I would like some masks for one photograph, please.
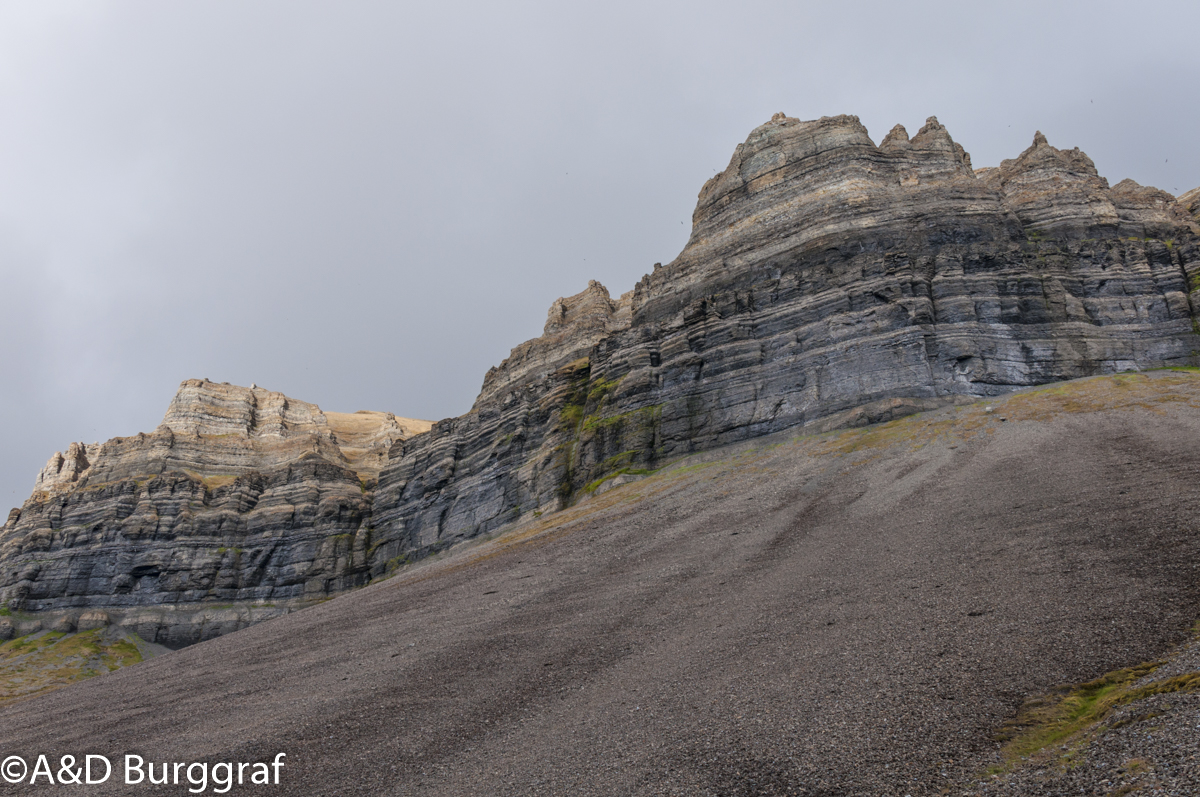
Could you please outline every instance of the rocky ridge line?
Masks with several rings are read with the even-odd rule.
[[[433,424],[428,433],[383,416],[354,434],[333,414],[263,391],[186,381],[162,426],[152,434],[70,449],[50,465],[32,499],[11,516],[0,539],[0,599],[23,611],[72,611],[95,606],[236,604],[234,609],[328,595],[388,574],[405,562],[535,514],[551,512],[687,454],[788,429],[861,425],[1026,386],[1091,375],[1199,362],[1195,288],[1200,286],[1196,191],[1179,198],[1126,180],[1111,188],[1084,152],[1053,148],[1039,132],[1025,153],[994,168],[974,169],[969,155],[933,117],[912,138],[898,125],[876,146],[855,116],[804,122],[778,114],[737,147],[727,168],[702,186],[685,250],[615,301],[599,282],[553,304],[542,336],[520,345],[488,375],[470,413]],[[235,621],[176,622],[139,625],[147,639],[177,643],[235,627]]]
[[[430,434],[407,441],[382,473],[373,511],[389,557],[427,550],[569,503],[610,474],[650,468],[681,455],[789,428],[869,423],[950,402],[995,395],[1016,387],[1098,374],[1198,361],[1192,289],[1200,283],[1196,219],[1166,193],[1125,181],[1111,189],[1082,151],[1054,149],[1039,133],[1030,149],[995,169],[973,170],[969,156],[934,117],[912,138],[898,125],[877,148],[855,116],[804,122],[778,114],[737,147],[729,166],[701,189],[689,242],[677,259],[647,275],[617,303],[596,283],[555,307],[587,306],[585,331],[565,340],[548,324],[546,336],[522,345],[489,376],[470,414],[436,424]]]

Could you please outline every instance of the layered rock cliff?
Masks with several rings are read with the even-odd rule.
[[[488,377],[472,411],[404,444],[381,474],[373,521],[389,557],[427,549],[498,527],[528,512],[555,510],[614,473],[649,468],[683,454],[792,427],[868,423],[950,401],[993,395],[1021,386],[1102,373],[1195,362],[1200,347],[1191,295],[1200,267],[1195,207],[1127,180],[1111,188],[1085,153],[1053,148],[1039,132],[1028,150],[997,168],[973,170],[969,156],[933,117],[913,138],[899,125],[876,147],[855,116],[803,122],[779,114],[738,146],[728,167],[701,189],[689,242],[674,263],[657,267],[617,302],[598,284],[555,304],[544,337],[524,344]]]
[[[430,424],[383,413],[325,414],[316,406],[268,390],[193,380],[183,383],[155,432],[91,445],[73,443],[65,453],[56,453],[39,475],[33,497],[11,515],[0,538],[0,597],[17,615],[0,619],[0,638],[43,625],[65,629],[97,627],[113,621],[132,627],[147,640],[178,646],[226,632],[369,580],[370,516],[369,491],[394,442],[427,430]]]
[[[543,335],[517,347],[503,364],[489,371],[471,412],[428,429],[386,415],[340,416],[265,391],[186,382],[158,431],[95,446],[74,445],[49,463],[31,500],[11,517],[0,539],[0,599],[25,612],[74,611],[87,607],[180,607],[184,620],[161,608],[121,617],[149,639],[177,644],[229,629],[269,612],[262,603],[295,602],[336,592],[388,573],[401,563],[529,515],[554,511],[596,490],[685,454],[790,428],[859,425],[1028,385],[1111,372],[1200,362],[1194,289],[1200,286],[1200,230],[1196,190],[1179,198],[1126,180],[1111,187],[1083,152],[1053,148],[1040,133],[1020,157],[980,170],[933,117],[913,138],[899,125],[876,146],[855,116],[804,122],[778,114],[738,146],[728,167],[701,188],[688,244],[616,301],[599,282],[552,305]],[[212,620],[212,603],[232,603],[225,620]]]

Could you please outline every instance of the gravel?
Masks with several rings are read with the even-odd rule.
[[[1012,795],[1111,795],[1131,793],[1169,797],[1193,797],[1200,792],[1200,695],[1186,691],[1148,696],[1117,708],[1082,738],[1049,750],[1050,757],[1025,763],[1014,772],[988,779],[966,793],[983,797],[1008,797]],[[1171,654],[1166,664],[1135,683],[1138,688],[1190,673],[1200,673],[1200,640],[1193,639]]]
[[[1173,794],[1195,793],[1196,698],[1171,694],[1145,704],[1165,712],[1098,735],[1084,765],[1065,773],[1022,771],[980,786],[979,773],[999,759],[995,731],[1029,696],[1167,654],[1200,614],[1196,520],[1200,497],[1200,389],[1184,383],[1165,401],[1151,395],[1159,377],[1138,378],[1123,409],[1097,412],[1034,411],[1012,398],[992,401],[1005,423],[979,406],[953,408],[876,429],[728,450],[689,460],[687,468],[622,486],[572,509],[324,604],[0,710],[0,755],[139,754],[152,761],[261,761],[288,754],[276,795],[877,795],[1117,793],[1123,783]],[[144,794],[116,778],[88,794]],[[80,788],[39,786],[38,794],[79,793]],[[1195,667],[1194,646],[1171,666]],[[1149,762],[1131,772],[1130,757]]]

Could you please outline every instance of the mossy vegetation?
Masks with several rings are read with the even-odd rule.
[[[1168,405],[1187,405],[1200,409],[1200,399],[1193,389],[1181,390],[1185,385],[1193,385],[1200,368],[1188,366],[1175,366],[1156,370],[1174,372],[1168,374],[1124,373],[1060,383],[956,407],[946,412],[913,414],[889,422],[804,436],[795,439],[814,441],[814,454],[866,452],[902,443],[918,448],[937,442],[962,441],[993,433],[1000,417],[1012,421],[1045,421],[1061,414],[1089,413],[1131,408],[1158,411]],[[996,406],[992,413],[987,413],[983,407],[988,404]]]
[[[1026,761],[1035,760],[1045,763],[1050,759],[1056,759],[1058,764],[1068,767],[1078,763],[1087,741],[1106,730],[1103,723],[1116,709],[1156,695],[1200,691],[1200,672],[1191,672],[1159,680],[1143,680],[1162,666],[1163,662],[1153,661],[1114,671],[1086,683],[1062,687],[1054,693],[1027,700],[1015,719],[1003,726],[996,737],[1002,744],[1000,762],[989,770],[989,775],[1009,771]],[[1132,720],[1122,720],[1111,725],[1118,727]]]
[[[611,393],[617,388],[620,380],[607,380],[601,377],[593,381],[587,396],[588,403],[598,405],[602,403],[607,397]]]
[[[998,769],[1004,769],[1073,738],[1093,728],[1117,706],[1135,699],[1132,684],[1160,667],[1162,662],[1148,662],[1136,666],[1111,672],[1086,683],[1064,687],[1054,694],[1028,699],[1015,719],[1003,726],[997,736],[997,741],[1002,742],[1002,763]]]
[[[385,576],[390,576],[400,569],[415,561],[416,556],[415,552],[409,552],[402,555],[389,559],[384,566]]]
[[[586,485],[583,489],[588,494],[594,493],[602,484],[612,479],[622,475],[633,475],[646,476],[654,474],[656,471],[648,469],[643,469],[624,467],[606,474]]]
[[[590,372],[590,359],[582,358],[566,366],[568,378],[568,391],[559,415],[559,430],[577,436],[579,425],[584,417],[589,390]]]
[[[108,628],[73,633],[45,632],[31,634],[0,644],[0,704],[41,693],[143,661],[135,636]]]
[[[611,416],[602,416],[598,413],[590,415],[584,419],[581,429],[585,432],[593,432],[605,429],[611,429],[630,422],[640,425],[648,423],[653,423],[656,419],[661,417],[662,404],[651,405]]]
[[[1139,702],[1160,695],[1200,692],[1200,670],[1189,669],[1167,677],[1154,676],[1163,666],[1176,661],[1186,648],[1181,648],[1162,660],[1150,661],[1109,672],[1092,681],[1059,687],[1050,694],[1027,699],[1014,719],[1002,726],[996,737],[1001,744],[1000,761],[985,774],[1001,774],[1029,764],[1041,768],[1052,765],[1067,768],[1079,765],[1086,759],[1091,742],[1108,731],[1153,718],[1170,707],[1160,704],[1140,707]],[[1130,759],[1124,766],[1125,771],[1134,771],[1146,763],[1138,759]],[[1192,628],[1192,647],[1200,638],[1200,621]],[[1114,711],[1127,707],[1117,719],[1111,719]]]
[[[561,425],[566,429],[573,429],[578,426],[583,417],[584,407],[582,404],[567,403],[560,412]]]
[[[679,476],[693,473],[723,464],[715,460],[710,462],[700,462],[668,469],[669,473],[673,476]]]
[[[555,453],[561,472],[557,489],[560,508],[568,506],[573,500],[577,486],[585,479],[592,479],[582,490],[591,493],[600,484],[622,472],[631,473],[638,466],[652,462],[656,457],[653,445],[662,416],[662,405],[652,405],[613,414],[612,399],[622,379],[609,379],[602,376],[593,376],[589,358],[582,358],[566,366],[560,373],[566,376],[566,391],[558,414],[557,429],[566,439],[556,447]],[[595,464],[588,464],[588,459],[622,445],[624,450]],[[639,472],[650,473],[654,470],[643,468]],[[641,449],[629,444],[646,444]]]
[[[1004,410],[1009,420],[1045,420],[1059,413],[1084,413],[1129,408],[1154,409],[1165,404],[1197,404],[1189,392],[1176,389],[1192,380],[1196,369],[1178,367],[1163,370],[1178,371],[1178,375],[1165,375],[1149,376],[1143,373],[1127,373],[1057,384],[1040,389],[1018,393],[1006,399]]]
[[[625,451],[610,457],[605,460],[598,466],[600,471],[607,471],[629,467],[634,462],[640,460],[644,453],[641,449],[634,449]]]

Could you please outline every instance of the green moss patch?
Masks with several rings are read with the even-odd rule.
[[[621,475],[633,475],[646,476],[654,474],[654,470],[630,468],[626,467],[607,474],[595,480],[584,487],[586,493],[594,493],[603,483]]]
[[[598,404],[602,402],[609,394],[615,390],[618,385],[620,380],[607,380],[601,377],[592,382],[587,397],[588,402]]]
[[[32,634],[0,644],[0,704],[53,690],[78,681],[140,662],[143,658],[134,637],[124,632],[116,632],[112,629],[96,629],[77,633],[48,632]]]
[[[653,405],[602,418],[599,414],[590,415],[583,421],[582,430],[586,432],[593,432],[618,426],[630,421],[638,423],[652,422],[661,416],[662,405]]]
[[[1196,369],[1178,367],[1167,370],[1180,372],[1178,376],[1161,374],[1155,377],[1140,373],[1127,373],[1063,383],[1038,390],[1021,392],[1004,400],[1004,411],[1010,420],[1047,420],[1061,413],[1086,413],[1117,409],[1138,408],[1155,411],[1164,404],[1183,403],[1198,405],[1194,388],[1183,392],[1179,388],[1195,385],[1193,373]]]
[[[1028,699],[1015,719],[1003,726],[997,736],[997,740],[1002,742],[1003,768],[1007,769],[1019,761],[1033,757],[1051,747],[1062,743],[1092,729],[1115,708],[1136,698],[1132,684],[1160,667],[1162,662],[1149,662],[1140,665],[1111,672],[1093,681],[1061,688],[1055,694]]]
[[[1059,764],[1071,766],[1088,740],[1104,730],[1103,722],[1115,709],[1156,695],[1200,691],[1200,672],[1191,672],[1168,678],[1139,683],[1164,663],[1153,661],[1110,672],[1093,681],[1061,688],[1052,694],[1027,700],[1015,719],[1005,724],[996,737],[1002,743],[1001,763],[989,770],[991,774],[1010,771],[1029,759],[1043,760],[1057,758]]]

